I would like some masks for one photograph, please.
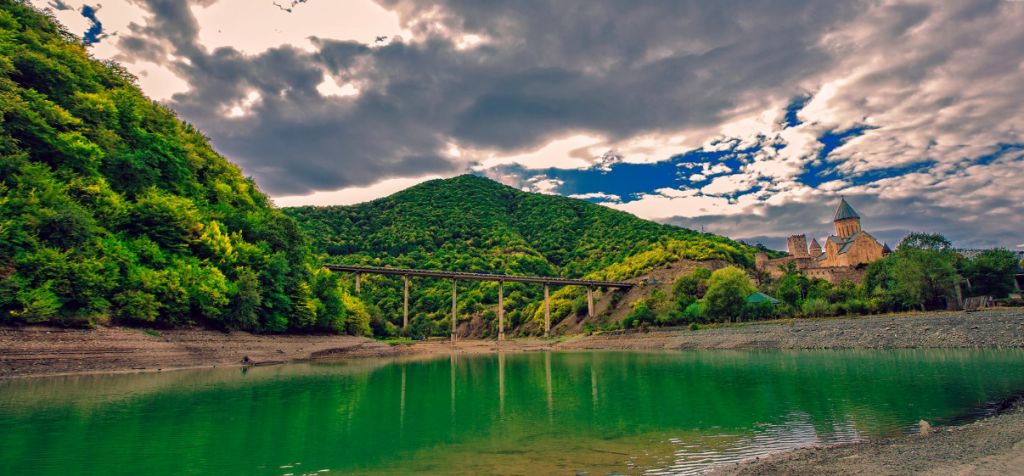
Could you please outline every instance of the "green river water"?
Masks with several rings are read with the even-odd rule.
[[[0,381],[0,475],[363,474],[607,474],[611,473],[694,474],[720,464],[816,443],[841,442],[914,431],[922,418],[935,425],[961,423],[982,415],[990,405],[1024,392],[1024,350],[902,350],[898,351],[831,351],[626,353],[622,352],[540,353],[443,357],[402,362],[365,360],[333,364],[299,364],[267,367],[22,379]]]

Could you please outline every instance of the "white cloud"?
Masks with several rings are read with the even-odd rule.
[[[356,86],[351,83],[346,83],[343,85],[339,85],[331,75],[325,74],[324,81],[319,84],[316,89],[322,95],[326,97],[334,96],[337,97],[343,97],[358,96],[360,91]]]
[[[435,174],[421,177],[386,179],[371,185],[362,187],[350,187],[333,191],[321,191],[303,195],[274,197],[273,202],[280,207],[288,207],[310,205],[322,206],[333,205],[349,205],[368,201],[383,197],[426,181],[441,178]]]
[[[552,140],[540,147],[523,153],[515,154],[503,154],[497,151],[483,151],[467,149],[462,149],[462,155],[474,158],[479,161],[479,165],[475,168],[479,170],[487,169],[502,165],[516,164],[528,169],[543,169],[547,168],[570,169],[585,169],[590,167],[596,158],[593,154],[594,146],[602,142],[602,138],[591,135],[578,134]]]
[[[225,116],[229,118],[240,118],[251,114],[252,109],[261,98],[260,92],[253,90],[248,93],[245,97],[226,108]]]
[[[369,0],[323,1],[312,1],[299,4],[289,12],[283,11],[270,1],[236,0],[221,0],[214,2],[192,4],[192,12],[199,25],[199,41],[208,48],[231,47],[251,56],[280,45],[291,45],[311,51],[315,51],[309,37],[343,40],[351,40],[366,44],[372,44],[378,36],[402,36],[404,32],[399,23],[398,15]]]
[[[618,195],[610,194],[602,192],[589,192],[591,193],[574,194],[568,195],[569,198],[584,199],[594,199],[606,201],[620,202],[623,200]]]
[[[523,189],[530,192],[546,194],[552,195],[557,193],[558,188],[564,184],[563,180],[545,177],[544,176],[532,177]]]

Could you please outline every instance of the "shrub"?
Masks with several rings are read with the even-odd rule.
[[[707,305],[707,315],[713,319],[723,321],[729,321],[741,317],[746,303],[746,297],[753,293],[756,289],[751,282],[749,277],[742,269],[730,266],[713,272],[708,280],[708,289],[704,299]]]
[[[820,298],[812,298],[804,301],[801,306],[802,314],[806,317],[821,317],[827,315],[830,309],[830,305],[827,300]]]
[[[702,301],[697,301],[686,307],[683,311],[682,316],[685,321],[693,323],[704,322],[706,318],[706,312],[705,305]]]

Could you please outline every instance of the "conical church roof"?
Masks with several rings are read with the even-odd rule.
[[[834,221],[838,221],[843,219],[852,218],[860,218],[859,214],[849,205],[845,198],[841,198],[841,201],[838,207],[834,217]]]

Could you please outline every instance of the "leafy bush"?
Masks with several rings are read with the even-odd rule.
[[[732,321],[742,317],[747,297],[756,290],[746,272],[736,267],[728,267],[714,271],[708,280],[708,289],[704,298],[707,305],[707,314],[711,319],[719,321]]]
[[[830,312],[830,305],[827,300],[820,298],[813,298],[804,301],[801,306],[801,311],[804,316],[809,317],[822,317],[828,315]]]

